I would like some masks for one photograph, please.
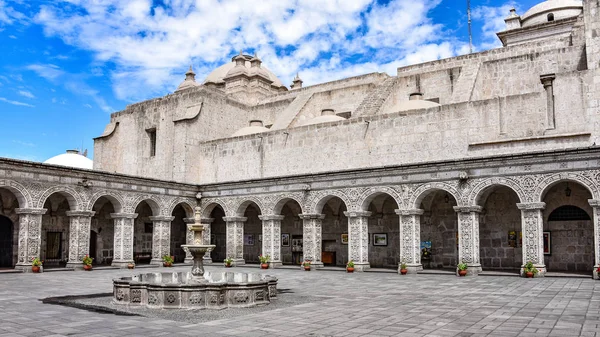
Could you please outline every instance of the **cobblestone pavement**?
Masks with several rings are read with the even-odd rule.
[[[204,336],[596,336],[600,337],[600,282],[589,279],[557,278],[531,279],[485,276],[461,278],[450,275],[418,275],[402,276],[390,273],[359,273],[349,274],[333,271],[315,271],[305,272],[298,269],[280,269],[261,271],[255,265],[236,270],[268,273],[279,277],[278,289],[288,289],[281,296],[308,296],[317,296],[319,300],[245,314],[235,318],[230,317],[194,324],[164,319],[97,313],[69,307],[41,303],[40,299],[54,296],[79,295],[112,292],[112,278],[135,273],[158,271],[158,269],[112,270],[49,272],[41,274],[0,274],[0,336],[150,336],[173,335]],[[175,267],[172,271],[185,271],[188,267]],[[217,266],[208,266],[207,270],[222,269]]]

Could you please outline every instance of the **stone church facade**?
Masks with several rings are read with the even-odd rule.
[[[238,265],[258,261],[258,254],[270,255],[273,267],[310,260],[315,267],[355,262],[358,269],[397,268],[403,261],[413,273],[425,268],[455,268],[458,262],[466,262],[472,275],[484,270],[518,270],[527,262],[534,262],[542,277],[546,271],[591,271],[600,265],[600,148],[595,145],[600,139],[600,5],[595,1],[547,0],[520,16],[513,10],[506,19],[506,30],[497,34],[504,46],[499,49],[399,68],[396,76],[376,73],[305,87],[298,75],[289,89],[257,57],[241,53],[198,83],[191,68],[174,94],[128,106],[124,111],[113,113],[104,133],[95,139],[93,172],[0,159],[1,217],[11,233],[12,260],[3,264],[27,268],[31,256],[60,255],[71,266],[77,265],[84,254],[93,252],[97,260],[121,266],[145,258],[156,264],[167,253],[184,262],[186,255],[178,246],[189,238],[185,228],[196,208],[205,224],[205,242],[218,246],[206,259],[219,261],[231,256]]]

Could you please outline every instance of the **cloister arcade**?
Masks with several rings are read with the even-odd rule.
[[[526,262],[532,261],[543,275],[546,271],[588,272],[599,263],[600,237],[598,171],[589,170],[557,173],[504,176],[454,178],[432,182],[410,182],[384,185],[345,183],[339,188],[310,188],[309,184],[295,184],[293,188],[271,193],[263,190],[257,194],[250,188],[223,193],[200,187],[202,195],[196,195],[199,186],[187,186],[188,190],[170,195],[164,193],[177,190],[164,188],[157,194],[148,189],[84,187],[74,184],[39,183],[35,184],[6,179],[0,179],[0,268],[28,269],[32,257],[41,257],[47,267],[81,267],[81,257],[89,253],[94,259],[94,263],[123,267],[132,262],[160,264],[163,255],[173,255],[177,263],[191,260],[180,245],[191,242],[192,235],[185,225],[194,221],[194,212],[198,212],[205,226],[204,241],[216,245],[215,249],[204,257],[208,261],[220,262],[229,256],[238,265],[258,262],[258,255],[270,255],[272,267],[310,260],[314,267],[343,266],[351,259],[358,270],[373,268],[397,268],[403,261],[412,273],[425,268],[453,270],[458,262],[467,262],[471,275],[486,270],[519,271]]]

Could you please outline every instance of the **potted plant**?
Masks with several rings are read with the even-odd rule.
[[[264,255],[259,255],[260,265],[261,269],[268,269],[269,265],[268,263],[270,259],[270,256],[268,255],[262,256]]]
[[[169,255],[164,255],[162,259],[163,259],[163,266],[166,267],[172,267],[172,265],[174,261],[174,257]]]
[[[38,273],[41,271],[41,267],[43,263],[38,257],[32,257],[31,261],[32,263],[32,272],[34,273]]]
[[[354,264],[353,260],[349,260],[347,264],[346,269],[348,273],[353,273],[354,271]]]
[[[83,269],[87,271],[91,271],[92,270],[92,266],[93,258],[92,259],[89,255],[85,255],[82,260],[83,265]]]
[[[462,262],[457,265],[458,273],[459,276],[466,276],[467,274],[468,265],[466,263]]]
[[[232,267],[233,259],[229,257],[228,256],[225,260],[224,258],[224,263],[225,267],[229,268]]]
[[[526,278],[533,278],[538,272],[537,268],[535,268],[534,264],[530,261],[528,261],[525,265],[523,270]]]
[[[311,269],[311,261],[309,260],[305,260],[302,264],[303,267],[305,271],[310,271]]]
[[[400,265],[400,271],[401,275],[406,275],[407,273],[408,272],[406,263],[403,260]]]
[[[133,269],[135,268],[135,264],[133,263],[128,263],[127,267],[129,268],[127,269]]]

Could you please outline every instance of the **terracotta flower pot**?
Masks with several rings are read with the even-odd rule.
[[[260,264],[261,269],[268,269],[269,267],[268,263],[261,263],[261,266]]]
[[[309,266],[304,266],[304,270],[306,271],[310,271],[311,269],[311,267]]]
[[[85,271],[91,271],[92,269],[92,265],[84,265],[83,268]]]
[[[408,271],[407,269],[402,269],[400,270],[401,274],[402,275],[406,275]]]
[[[32,266],[32,272],[35,273],[39,273],[41,268],[39,267],[41,266]]]
[[[462,277],[467,275],[467,270],[459,270],[458,274]]]
[[[534,273],[532,272],[526,272],[525,275],[526,273],[526,278],[532,278],[534,277]]]
[[[165,267],[172,267],[172,263],[168,262],[164,262],[163,265]]]
[[[128,269],[134,269],[135,268],[135,264],[130,263],[130,264],[127,265]]]
[[[347,267],[346,269],[348,273],[353,273],[354,271],[354,267]]]
[[[227,268],[231,268],[232,267],[231,263],[226,263],[225,266]]]

